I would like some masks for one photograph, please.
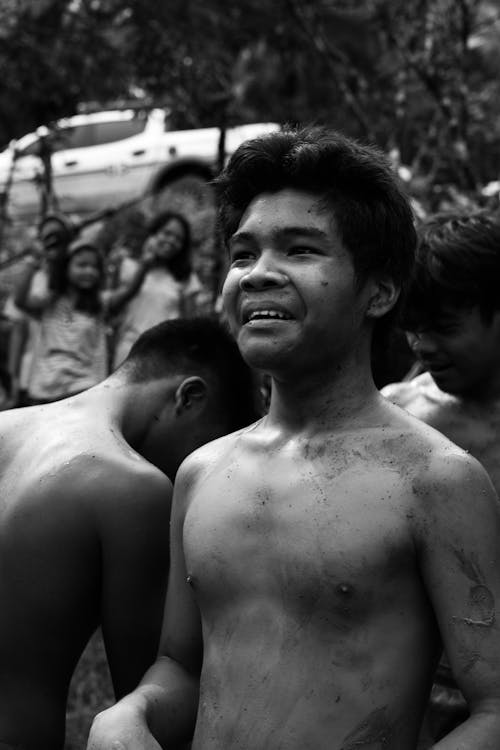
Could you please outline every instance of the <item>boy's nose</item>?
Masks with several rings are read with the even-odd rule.
[[[244,291],[248,291],[268,288],[273,287],[281,287],[287,284],[289,280],[288,276],[280,268],[278,263],[270,255],[263,253],[247,272],[240,278],[240,288]]]

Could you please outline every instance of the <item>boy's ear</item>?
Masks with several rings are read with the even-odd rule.
[[[206,381],[202,378],[198,376],[191,376],[184,379],[176,389],[174,397],[176,415],[200,405],[207,398],[208,392],[208,387]]]
[[[372,318],[380,318],[391,310],[396,303],[400,295],[400,287],[396,285],[392,278],[383,276],[373,282],[374,288],[368,302],[366,313],[367,317]]]

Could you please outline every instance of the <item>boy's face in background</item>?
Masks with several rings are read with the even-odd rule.
[[[68,242],[68,233],[59,221],[54,219],[49,219],[45,221],[40,233],[40,239],[44,250],[45,256],[48,262],[58,262],[64,255]]]
[[[468,394],[480,397],[495,385],[500,389],[500,311],[495,312],[492,318],[487,320],[482,317],[478,307],[458,308],[449,306],[443,308],[438,320],[431,326],[407,332],[408,343],[416,356],[430,373],[440,389],[451,394]]]

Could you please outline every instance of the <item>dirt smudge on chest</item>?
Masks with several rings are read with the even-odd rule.
[[[387,707],[385,706],[373,711],[353,730],[344,738],[341,750],[391,750],[393,747],[392,741],[393,737],[393,727],[387,715]]]

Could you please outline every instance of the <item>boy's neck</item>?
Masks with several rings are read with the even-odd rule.
[[[378,398],[378,392],[373,380],[371,369],[350,370],[345,372],[339,370],[330,378],[326,372],[319,372],[306,377],[299,377],[288,380],[273,378],[269,415],[269,421],[285,425],[293,432],[311,431],[337,429],[342,425],[346,426],[351,425],[364,414],[369,412]]]

